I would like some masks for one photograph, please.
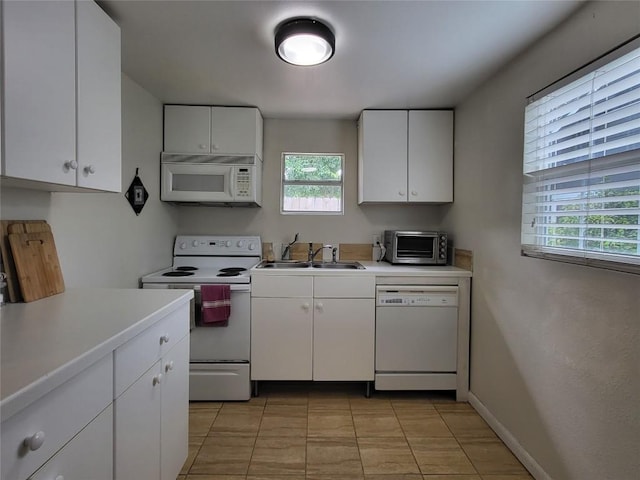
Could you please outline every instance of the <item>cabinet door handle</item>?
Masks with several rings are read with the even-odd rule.
[[[401,190],[398,192],[400,196],[405,196],[405,192],[402,190]]]
[[[154,376],[152,382],[153,386],[155,386],[161,383],[163,375],[161,374],[156,374],[158,375]]]
[[[310,304],[309,303],[305,303],[302,305],[302,309],[306,312],[308,312],[310,308]]]
[[[64,476],[63,475],[59,475],[55,477],[55,480],[64,480]]]
[[[77,169],[78,165],[77,161],[73,160],[72,160],[64,163],[64,166],[66,169],[75,170]]]
[[[316,305],[316,310],[319,312],[323,312],[323,303],[321,302],[317,302]]]
[[[172,370],[174,369],[174,363],[172,360],[165,365],[165,372],[167,373]]]
[[[418,193],[416,192],[418,191],[412,190],[411,193],[412,196],[417,196]]]
[[[211,146],[211,150],[213,151],[217,151],[219,148],[220,147],[216,144],[212,144]]]
[[[198,147],[199,149],[203,150],[207,149],[207,145],[205,144],[199,144]]]
[[[95,173],[95,168],[93,165],[89,165],[85,167],[84,166],[84,170],[85,174],[90,175]]]
[[[170,339],[168,335],[167,334],[160,336],[160,343],[161,345],[169,342]]]
[[[45,440],[45,435],[43,431],[38,431],[33,435],[24,439],[24,445],[30,449],[28,450],[34,451],[39,449],[43,444]]]

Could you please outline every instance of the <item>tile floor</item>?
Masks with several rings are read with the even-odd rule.
[[[190,404],[190,427],[189,456],[177,480],[533,480],[526,470],[469,404],[455,402],[453,397],[443,394],[374,392],[370,399],[365,398],[363,384],[292,383],[264,382],[260,386],[260,395],[247,402],[196,402]]]

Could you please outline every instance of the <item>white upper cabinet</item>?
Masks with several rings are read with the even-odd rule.
[[[364,110],[359,121],[358,141],[359,145],[359,203],[369,202],[390,203],[444,203],[453,201],[453,111],[419,110],[412,111],[400,110],[380,111]]]
[[[4,60],[4,151],[2,174],[6,176],[75,186],[76,182],[76,171],[73,167],[77,165],[75,138],[75,7],[73,2],[43,2],[14,1],[3,2]]]
[[[120,29],[97,4],[91,1],[78,1],[77,6],[77,77],[78,85],[77,124],[78,186],[82,187],[119,192],[121,188],[121,62]]]
[[[408,119],[406,111],[362,111],[359,124],[359,202],[407,202],[407,129]]]
[[[93,2],[64,0],[51,2],[13,1],[3,3],[2,27],[4,32],[3,52],[4,58],[3,93],[4,97],[2,174],[8,185],[34,187],[53,191],[74,189],[78,187],[110,191],[121,191],[120,28]]]
[[[263,119],[258,109],[251,107],[218,107],[174,105],[164,105],[164,151],[168,153],[196,153],[230,155],[256,155],[262,159],[263,137]]]

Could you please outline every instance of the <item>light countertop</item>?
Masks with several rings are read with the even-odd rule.
[[[364,261],[359,261],[366,268],[357,270],[353,269],[347,269],[343,270],[337,269],[301,268],[286,268],[270,269],[252,268],[251,275],[263,274],[272,275],[369,275],[373,274],[377,277],[384,276],[423,277],[472,277],[472,271],[452,266],[393,265],[386,262]]]
[[[63,293],[32,302],[9,304],[0,308],[0,415],[2,421],[58,386],[109,353],[188,301],[193,297],[193,290],[153,289],[71,289]]]

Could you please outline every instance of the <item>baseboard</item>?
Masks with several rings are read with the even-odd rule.
[[[468,398],[469,402],[496,433],[505,444],[525,467],[536,480],[554,480],[547,473],[524,448],[506,428],[503,424],[499,422],[496,418],[472,392],[469,392]]]

